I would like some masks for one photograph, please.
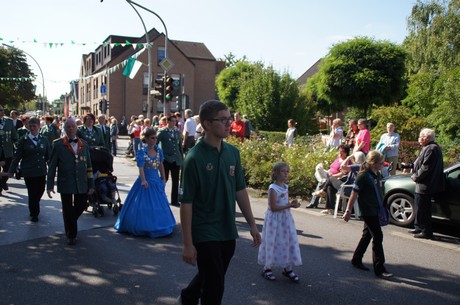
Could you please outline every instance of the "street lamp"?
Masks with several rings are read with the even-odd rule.
[[[146,41],[148,45],[148,79],[147,102],[147,117],[150,118],[151,112],[151,94],[152,72],[152,65],[151,52],[152,46],[150,45],[150,41],[147,29],[143,20],[141,16],[137,10],[134,6],[135,5],[153,14],[160,20],[164,27],[165,31],[165,58],[167,58],[168,33],[167,28],[164,22],[160,16],[156,13],[149,9],[131,0],[126,0],[136,12],[142,23],[145,31]],[[166,105],[166,101],[163,101],[163,109],[164,115],[168,115],[166,113],[167,109]],[[166,70],[164,74],[166,76]]]
[[[42,79],[42,108],[43,116],[45,113],[44,99],[45,93],[45,86],[43,73],[41,67],[34,57],[28,53],[21,49],[17,48],[13,46],[2,43],[3,46],[22,52],[29,56],[37,65],[40,71]]]

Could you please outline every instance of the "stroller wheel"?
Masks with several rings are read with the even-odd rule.
[[[113,208],[113,212],[114,216],[117,216],[119,212],[119,209],[117,205],[116,204]]]
[[[111,203],[107,203],[107,207],[110,209],[111,209],[113,204]]]
[[[94,207],[92,209],[92,213],[94,217],[98,218],[99,217],[98,208]]]
[[[97,208],[97,212],[100,217],[103,217],[104,215],[104,210],[102,206],[100,206]]]

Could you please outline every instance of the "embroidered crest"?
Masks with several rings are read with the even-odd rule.
[[[211,171],[213,170],[213,166],[212,163],[208,163],[206,167],[206,170]]]
[[[230,166],[229,168],[229,172],[230,176],[235,176],[235,166]]]

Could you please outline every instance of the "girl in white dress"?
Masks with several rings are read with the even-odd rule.
[[[289,174],[289,166],[283,162],[278,162],[273,166],[271,178],[275,182],[269,186],[268,195],[268,208],[265,214],[264,224],[262,232],[262,243],[259,249],[258,258],[258,264],[265,266],[262,275],[267,279],[272,281],[276,279],[272,271],[272,267],[280,267],[284,268],[282,274],[294,282],[299,282],[299,277],[292,271],[292,266],[297,266],[302,265],[300,250],[298,242],[294,220],[290,212],[290,208],[297,208],[301,205],[296,199],[289,202],[288,185],[284,183],[288,180]]]

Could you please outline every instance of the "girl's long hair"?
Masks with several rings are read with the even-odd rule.
[[[381,163],[384,159],[384,157],[382,153],[376,150],[373,150],[369,152],[366,157],[366,161],[361,165],[359,173],[361,173],[369,171],[371,166],[377,163]]]

